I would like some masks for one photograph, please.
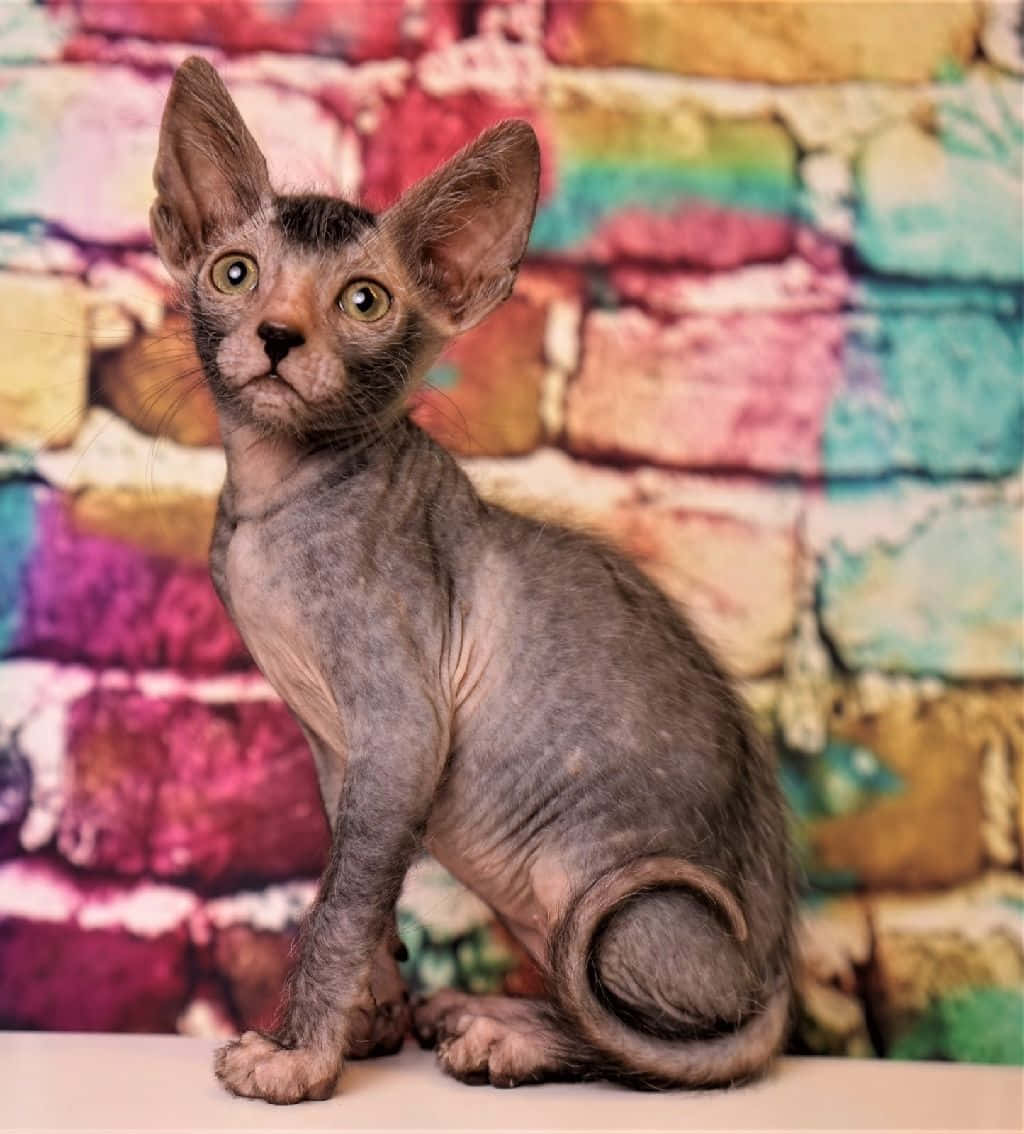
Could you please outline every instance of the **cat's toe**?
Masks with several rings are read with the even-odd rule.
[[[541,1063],[529,1037],[495,1019],[465,1013],[451,1022],[449,1034],[439,1042],[437,1049],[438,1062],[444,1071],[458,1080],[471,1084],[488,1083],[493,1086],[506,1088],[538,1080]]]
[[[433,1048],[444,1035],[446,1018],[456,1012],[461,1012],[471,998],[466,993],[451,989],[444,989],[428,997],[415,997],[412,1006],[412,1022],[413,1032],[421,1047],[426,1049]]]

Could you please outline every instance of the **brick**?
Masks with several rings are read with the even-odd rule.
[[[766,311],[791,314],[839,310],[851,294],[851,281],[839,262],[820,267],[799,256],[793,256],[780,263],[751,265],[721,272],[664,270],[656,271],[637,265],[612,265],[609,270],[610,282],[620,303],[639,305],[661,315],[724,315]]]
[[[990,989],[1018,990],[1024,975],[1024,940],[1021,933],[1020,907],[1024,899],[1024,883],[1019,875],[995,873],[965,887],[940,894],[871,896],[869,903],[875,935],[875,954],[869,986],[874,1017],[886,1042],[893,1045],[919,1024],[928,1012],[948,998],[969,990]],[[981,1026],[995,1030],[999,1023],[990,1016]]]
[[[776,83],[820,83],[863,78],[899,82],[927,80],[951,63],[965,63],[973,56],[979,20],[974,4],[963,2],[931,2],[895,7],[868,4],[744,3],[724,2],[664,3],[659,0],[557,0],[551,7],[546,44],[549,55],[558,62],[596,66],[623,64],[733,80],[758,80]]]
[[[569,388],[567,426],[570,449],[584,455],[615,455],[690,468],[715,467],[815,474],[821,467],[821,438],[830,397],[839,384],[843,326],[836,314],[781,316],[765,314],[683,318],[665,325],[633,309],[614,312],[593,312],[584,323],[582,370]]]
[[[470,90],[488,94],[503,101],[527,104],[536,101],[540,93],[545,69],[544,54],[537,43],[516,42],[494,34],[467,37],[422,57],[416,64],[417,82],[424,91],[436,97],[447,98]]]
[[[200,496],[214,496],[219,493],[225,478],[225,458],[221,448],[183,446],[167,438],[157,440],[136,430],[124,420],[103,407],[91,406],[71,446],[61,451],[43,451],[33,455],[34,470],[50,484],[71,491],[86,488],[124,489],[154,493],[177,492]]]
[[[363,199],[370,208],[381,209],[391,204],[410,186],[445,162],[486,128],[512,116],[536,120],[538,116],[529,105],[494,97],[474,87],[448,97],[435,97],[414,86],[379,113],[380,125],[365,138],[363,157],[364,168]],[[534,121],[541,134],[542,147],[547,148],[545,132],[538,121]]]
[[[216,932],[212,955],[218,976],[226,983],[237,1026],[242,1030],[249,1028],[272,1030],[279,1009],[284,985],[293,963],[294,933],[274,933],[254,930],[244,925],[235,925]]]
[[[62,667],[51,662],[23,659],[0,663],[0,747],[7,753],[9,794],[7,798],[8,815],[15,818],[10,834],[15,836],[22,849],[31,852],[47,846],[52,842],[64,803],[67,705],[94,687],[95,675],[83,667]],[[28,788],[27,808],[22,811],[20,796],[23,782]]]
[[[148,698],[135,691],[100,690],[74,703],[70,713],[66,802],[57,839],[58,850],[76,866],[122,874],[149,873],[157,877],[190,879],[209,889],[317,873],[323,865],[329,836],[308,746],[288,710],[276,700],[215,706],[181,698]]]
[[[24,481],[0,482],[0,655],[7,655],[21,630],[19,608],[27,571],[36,546],[36,519],[39,494],[31,483]]]
[[[1000,314],[985,309],[991,297],[966,293],[958,297],[961,307],[944,310],[903,310],[886,306],[876,312],[851,315],[846,324],[842,385],[830,403],[824,430],[824,463],[829,475],[873,475],[898,470],[916,471],[935,476],[975,474],[994,476],[1010,474],[1020,465],[1024,410],[1024,390],[1019,379],[1024,370],[1024,357],[1017,313]],[[884,290],[878,300],[886,304]]]
[[[814,1054],[843,1055],[864,1058],[877,1054],[870,1036],[861,991],[863,975],[871,956],[872,946],[871,930],[864,904],[856,898],[805,901],[801,911],[798,933],[798,995],[799,1011],[795,1037],[802,1049]]]
[[[206,564],[211,541],[217,501],[211,496],[173,492],[148,493],[121,489],[86,489],[70,499],[70,521],[77,532],[133,546],[153,555]]]
[[[618,98],[619,86],[563,76],[550,84],[545,98],[551,145],[552,190],[543,194],[532,236],[533,249],[606,262],[625,257],[722,269],[758,260],[783,260],[793,248],[796,199],[796,156],[792,141],[781,126],[767,117],[713,118],[694,106],[683,91],[645,95],[643,85],[631,99]]]
[[[817,512],[814,540],[822,550],[820,585],[823,624],[844,663],[850,667],[971,677],[1017,676],[1024,667],[1020,629],[1022,602],[1022,540],[1020,504],[1011,481],[1005,489],[989,486],[941,490],[895,481],[886,487],[831,489]]]
[[[186,935],[180,931],[157,939],[140,940],[121,932],[109,930],[90,931],[25,921],[0,921],[0,999],[4,1028],[86,1032],[172,1032],[187,993]]]
[[[92,304],[118,308],[132,327],[132,333],[124,338],[124,344],[134,335],[136,325],[151,335],[163,326],[167,305],[175,295],[174,286],[153,253],[128,253],[118,260],[105,259],[94,260],[85,273]],[[94,341],[94,349],[104,349],[104,343]],[[167,329],[170,334],[179,329],[173,326]],[[120,341],[115,346],[124,345]]]
[[[61,57],[62,50],[70,32],[70,21],[67,15],[33,3],[29,0],[8,0],[0,9],[0,60],[4,63],[19,63],[29,61],[55,61]]]
[[[892,274],[1017,282],[1024,278],[1024,262],[1020,254],[1024,233],[1020,202],[1022,192],[1021,99],[1020,82],[1009,80],[998,81],[975,73],[969,81],[950,89],[936,109],[937,124],[930,131],[910,122],[896,123],[871,138],[858,163],[859,221],[856,236],[857,251],[873,269]]]
[[[5,626],[6,649],[59,660],[131,667],[170,666],[189,672],[211,672],[250,664],[245,648],[213,590],[205,565],[145,553],[125,543],[75,530],[67,500],[42,489],[29,490],[16,486],[0,486],[0,509],[10,510],[15,522],[16,561],[7,565],[8,582],[0,592],[0,625]]]
[[[938,89],[933,85],[899,85],[886,82],[854,82],[773,87],[773,105],[803,151],[809,155],[826,153],[845,160],[853,159],[861,152],[866,141],[892,123],[910,119],[926,122],[934,113]]]
[[[282,987],[294,960],[294,947],[299,924],[314,898],[317,883],[292,881],[265,887],[261,890],[235,892],[208,902],[205,907],[203,928],[199,936],[205,949],[206,963],[217,986],[226,988],[236,1028],[253,1027],[270,1028],[281,1000]]]
[[[194,348],[187,319],[180,315],[169,315],[158,330],[137,336],[123,349],[101,353],[96,364],[96,377],[98,388],[107,404],[140,431],[151,436],[167,437],[183,445],[217,445],[221,441],[215,407]]]
[[[0,1020],[5,1028],[64,1031],[172,1032],[189,990],[187,916],[195,900],[179,891],[144,885],[126,891],[95,883],[79,884],[44,860],[19,860],[0,867]]]
[[[235,53],[264,50],[286,53],[308,53],[342,57],[350,62],[414,53],[428,46],[448,42],[457,35],[457,5],[450,0],[400,1],[378,4],[326,4],[316,0],[301,0],[283,9],[250,0],[195,0],[187,4],[164,0],[128,5],[116,0],[77,0],[74,6],[79,29],[111,35],[207,44]]]
[[[962,883],[981,873],[987,856],[983,831],[985,816],[982,777],[986,741],[994,735],[1005,737],[1015,751],[1024,747],[1024,731],[1019,716],[1021,687],[1009,685],[986,689],[943,688],[935,683],[867,679],[835,688],[828,747],[818,758],[804,762],[808,787],[818,812],[805,817],[810,878],[851,878],[867,888],[921,888]]]
[[[61,446],[71,441],[81,424],[86,407],[89,352],[84,291],[76,280],[0,272],[0,332],[10,347],[0,368],[0,441]]]
[[[0,76],[0,96],[6,105],[0,140],[10,157],[0,191],[0,217],[35,216],[85,241],[106,244],[149,244],[148,211],[153,199],[152,170],[158,130],[168,79],[147,77],[123,67],[56,66],[7,68]],[[359,170],[354,141],[312,97],[259,84],[241,84],[232,91],[242,113],[267,156],[272,176],[281,185],[353,191],[358,186]],[[104,168],[105,177],[94,177],[95,168]]]
[[[623,474],[578,463],[552,450],[542,450],[526,459],[466,461],[467,471],[484,494],[512,507],[551,520],[586,526],[606,535],[639,563],[676,601],[681,602],[733,672],[746,677],[770,672],[781,664],[785,644],[793,631],[796,612],[797,566],[796,529],[798,502],[788,490],[726,484],[709,477],[685,476],[647,469]]]
[[[428,376],[428,386],[418,395],[414,419],[453,452],[469,455],[507,455],[530,452],[542,437],[541,400],[545,370],[544,343],[547,318],[545,308],[524,296],[514,295],[482,324],[454,342]]]

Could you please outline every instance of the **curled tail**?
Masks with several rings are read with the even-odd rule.
[[[648,857],[602,874],[570,907],[552,938],[551,966],[553,991],[559,1008],[591,1047],[634,1076],[686,1086],[724,1085],[756,1074],[767,1066],[783,1044],[788,1030],[791,994],[788,970],[779,974],[779,985],[756,1015],[750,1017],[733,1032],[704,1039],[667,1040],[632,1028],[599,999],[592,984],[591,966],[596,942],[606,921],[628,901],[648,891],[681,888],[697,892],[719,909],[737,941],[747,940],[747,926],[740,907],[728,890],[707,871],[673,857]]]

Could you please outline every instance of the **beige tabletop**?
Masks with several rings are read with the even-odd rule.
[[[1024,1078],[1020,1069],[826,1059],[788,1059],[768,1081],[728,1092],[640,1093],[606,1084],[551,1084],[508,1091],[462,1085],[440,1074],[430,1056],[409,1043],[398,1057],[349,1065],[335,1099],[285,1108],[228,1097],[213,1079],[210,1069],[211,1042],[170,1036],[63,1035],[40,1033],[0,1033],[0,1130],[125,1131],[303,1130],[492,1132],[497,1131],[744,1131],[1021,1130]]]

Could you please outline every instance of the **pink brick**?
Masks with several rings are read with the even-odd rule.
[[[823,423],[829,402],[839,383],[843,333],[838,314],[779,315],[767,314],[685,318],[665,325],[634,309],[612,312],[595,312],[585,321],[582,370],[568,392],[567,427],[570,448],[581,455],[611,455],[681,467],[716,467],[810,474],[820,471]]]
[[[206,566],[144,553],[126,543],[78,532],[69,518],[67,502],[56,494],[47,494],[39,504],[37,550],[25,575],[19,607],[18,651],[65,661],[83,661],[134,668],[172,666],[191,672],[212,672],[250,664],[246,650],[213,589]]]
[[[792,313],[839,310],[850,297],[851,281],[840,264],[819,266],[800,256],[793,256],[781,263],[754,264],[726,272],[657,270],[631,265],[613,266],[608,274],[621,302],[635,304],[664,315],[725,314],[761,311]]]
[[[0,1026],[7,1028],[97,1032],[172,1032],[188,994],[189,978],[187,963],[188,935],[184,926],[154,936],[140,937],[120,929],[85,929],[76,924],[33,920],[21,917],[4,917],[0,910]]]
[[[377,130],[365,140],[363,198],[369,207],[379,209],[391,203],[407,188],[443,163],[486,128],[510,117],[536,118],[530,107],[496,100],[474,90],[443,99],[433,97],[415,87],[402,98],[388,107],[383,116],[386,126]],[[546,149],[545,135],[538,123],[534,122],[540,136],[542,149]]]
[[[311,757],[301,731],[286,707],[275,701],[258,701],[229,706],[209,705],[184,699],[149,699],[136,692],[101,690],[76,702],[71,710],[65,811],[58,832],[58,850],[77,866],[126,874],[150,873],[159,877],[193,879],[207,887],[224,887],[317,873],[322,867],[328,836]]]
[[[704,203],[688,203],[670,211],[652,211],[640,207],[623,209],[601,224],[577,251],[578,255],[601,262],[610,262],[621,259],[652,260],[659,263],[685,264],[716,270],[728,269],[752,262],[782,260],[794,249],[795,225],[788,217]]]
[[[128,3],[123,0],[76,0],[79,28],[88,32],[214,45],[234,52],[269,50],[290,53],[320,53],[355,61],[405,55],[449,42],[457,36],[457,4],[452,0],[388,0],[384,2],[330,3],[323,0],[297,0],[286,5],[249,0],[145,0]]]

